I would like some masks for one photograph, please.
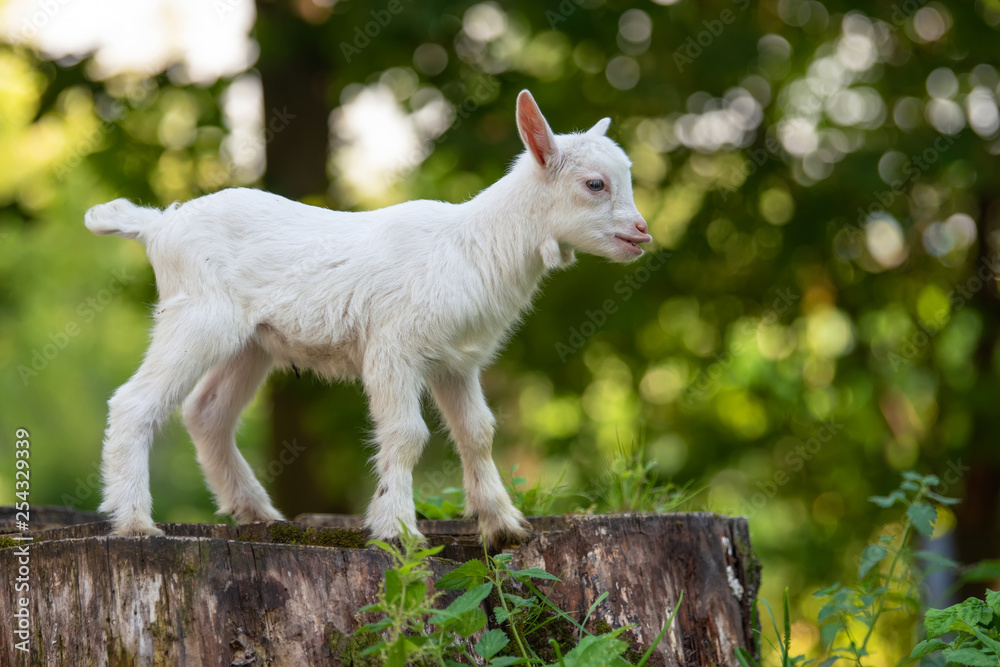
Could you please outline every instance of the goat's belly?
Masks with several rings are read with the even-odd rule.
[[[261,346],[271,355],[277,365],[285,367],[293,366],[298,369],[309,369],[329,379],[346,379],[360,376],[362,355],[350,341],[338,341],[324,346],[297,341],[266,323],[257,326],[256,337]]]

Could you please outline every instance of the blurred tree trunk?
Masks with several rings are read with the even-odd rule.
[[[949,470],[943,471],[943,479],[948,483],[948,474],[957,477],[964,488],[961,503],[954,508],[957,522],[955,530],[956,556],[959,562],[968,564],[1000,557],[1000,457],[996,445],[997,428],[1000,424],[987,406],[976,407],[979,402],[995,403],[997,394],[994,390],[986,395],[971,395],[972,410],[979,412],[980,417],[973,422],[973,433],[966,451],[950,457]],[[980,200],[978,257],[973,269],[981,277],[986,274],[983,286],[976,292],[972,301],[976,304],[976,311],[984,316],[982,336],[974,356],[974,362],[978,372],[990,375],[998,339],[1000,300],[997,295],[996,279],[1000,278],[993,269],[998,259],[992,252],[988,237],[995,230],[990,221],[1000,218],[1000,200],[985,195]],[[972,583],[962,587],[955,601],[982,595],[983,583]],[[958,496],[956,491],[950,490],[947,495]],[[994,388],[1000,390],[994,378]]]
[[[258,2],[257,37],[261,44],[261,58],[258,64],[262,80],[265,112],[266,168],[264,187],[269,191],[295,200],[324,197],[328,183],[326,169],[328,150],[327,60],[315,42],[318,30],[303,21],[289,2]],[[268,472],[272,496],[277,507],[290,516],[305,511],[348,512],[347,499],[331,504],[312,473],[320,465],[323,442],[316,421],[307,419],[310,408],[323,391],[313,376],[304,373],[299,380],[294,374],[278,373],[270,381],[271,425]]]

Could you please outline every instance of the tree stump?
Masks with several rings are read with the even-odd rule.
[[[108,535],[109,525],[97,515],[53,508],[34,508],[31,513],[47,526],[32,533],[33,542],[16,543],[0,537],[0,563],[8,583],[0,600],[0,618],[13,619],[0,635],[0,665],[66,664],[299,665],[350,664],[356,650],[349,634],[365,622],[355,611],[374,600],[391,559],[385,552],[365,548],[359,517],[302,514],[296,521],[245,525],[161,524],[166,536],[129,538]],[[640,651],[655,639],[683,590],[684,602],[649,664],[691,667],[735,665],[734,648],[754,650],[752,610],[759,582],[759,565],[750,547],[747,520],[704,513],[650,515],[573,515],[529,518],[535,530],[528,542],[510,551],[514,568],[540,567],[562,579],[545,591],[551,600],[579,620],[604,591],[609,593],[587,622],[589,632],[634,624],[622,637]],[[466,560],[484,556],[473,520],[420,521],[420,530],[444,550],[430,565],[437,577]],[[28,615],[25,634],[17,635],[19,598],[24,598]],[[12,509],[0,513],[0,530],[12,531]],[[21,544],[28,544],[28,576],[23,571]],[[24,577],[30,589],[19,592],[13,582]],[[57,527],[61,521],[90,523]]]

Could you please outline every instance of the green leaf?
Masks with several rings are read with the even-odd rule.
[[[817,623],[823,623],[828,618],[837,616],[838,610],[832,603],[827,603],[819,610],[817,618]]]
[[[829,647],[832,645],[837,636],[843,628],[843,624],[839,618],[820,627],[821,641],[824,646]]]
[[[373,545],[391,554],[397,554],[398,550],[394,547],[388,543],[383,541],[377,540],[369,540],[365,545]]]
[[[469,611],[459,615],[446,624],[448,628],[457,634],[463,637],[468,637],[484,627],[488,620],[485,612],[480,608],[476,607]]]
[[[475,608],[489,595],[493,587],[493,583],[484,583],[458,597],[445,609],[430,618],[429,622],[433,624],[441,624]]]
[[[393,621],[392,617],[386,616],[386,617],[374,623],[365,625],[359,628],[359,632],[365,631],[376,632],[392,625]]]
[[[958,618],[968,626],[970,630],[976,626],[986,626],[991,622],[993,615],[993,610],[982,601],[977,598],[969,598],[963,603],[957,606]]]
[[[490,660],[494,655],[505,647],[510,641],[506,633],[498,629],[491,629],[484,633],[480,639],[475,645],[475,651],[486,660]]]
[[[671,626],[682,603],[684,598],[684,591],[683,588],[680,592],[677,602],[657,636],[649,646],[635,667],[644,667],[650,658],[654,650],[660,643],[670,626]]]
[[[503,656],[494,659],[487,664],[491,667],[507,667],[513,665],[529,663],[529,661],[521,657],[507,656]]]
[[[422,560],[428,557],[436,555],[444,549],[444,545],[441,545],[419,550],[410,555],[414,560]]]
[[[874,567],[887,556],[888,551],[884,546],[878,545],[869,545],[864,551],[862,555],[858,570],[858,575],[859,579],[863,579],[868,573]]]
[[[599,636],[585,635],[577,645],[563,657],[561,664],[567,667],[592,667],[598,665],[612,665],[629,646],[626,642],[605,635]]]
[[[751,654],[741,647],[736,647],[735,655],[741,667],[760,667],[759,663],[753,658]]]
[[[470,560],[443,575],[435,584],[436,588],[444,590],[459,590],[472,589],[482,585],[488,573],[486,566],[480,560]]]
[[[997,660],[996,656],[991,656],[979,649],[968,647],[963,647],[956,649],[943,651],[942,655],[947,662],[951,662],[972,667],[997,667]]]
[[[987,590],[985,597],[986,604],[993,610],[995,615],[1000,616],[1000,591]]]
[[[407,646],[406,637],[401,637],[389,648],[385,666],[388,667],[406,667],[407,657]]]
[[[580,626],[586,626],[589,619],[600,603],[604,601],[608,596],[609,592],[605,591],[594,601],[588,610],[583,619]]]
[[[933,533],[933,525],[937,517],[937,511],[931,504],[919,503],[911,505],[906,511],[915,529],[922,535],[929,538]]]
[[[387,603],[391,606],[396,604],[402,591],[402,584],[399,572],[393,569],[388,569],[385,574],[385,598]]]
[[[929,564],[945,569],[955,569],[959,567],[958,563],[947,557],[935,552],[923,550],[919,550],[915,554],[916,557]]]
[[[363,657],[369,655],[379,652],[388,644],[383,640],[366,648],[356,655]]]
[[[821,598],[833,595],[840,590],[840,582],[836,582],[828,587],[817,591],[811,596],[814,598]]]
[[[872,496],[867,499],[881,508],[886,508],[890,507],[899,502],[905,501],[905,494],[899,490],[895,490],[887,496]]]
[[[499,606],[494,608],[494,616],[498,624],[502,624],[506,622],[509,618],[510,614],[506,608]]]
[[[938,637],[946,633],[951,629],[951,625],[957,620],[957,615],[956,606],[941,610],[935,609],[928,609],[925,614],[924,623],[927,633],[927,637],[930,639]]]
[[[425,599],[427,594],[426,584],[421,579],[407,583],[404,595],[404,608],[411,611],[419,608]]]
[[[788,592],[788,588],[786,587],[783,593],[784,632],[783,634],[782,651],[785,657],[790,649],[791,630],[790,609]]]
[[[961,499],[957,498],[943,496],[939,494],[929,490],[927,496],[939,503],[946,506],[955,505],[961,502]]]
[[[922,641],[915,646],[909,657],[913,659],[921,658],[929,654],[949,647],[950,645],[939,639],[935,638]]]
[[[760,667],[760,663],[745,649],[738,647],[736,650],[735,654],[740,667]]]
[[[536,605],[534,598],[526,598],[510,593],[504,593],[504,598],[512,603],[517,607],[530,607]]]
[[[513,557],[513,554],[507,553],[501,553],[492,557],[493,561],[499,566],[506,567]]]
[[[510,574],[521,581],[523,581],[528,578],[542,579],[558,581],[562,581],[558,577],[538,568],[528,568],[523,570],[513,571]]]
[[[991,581],[1000,577],[1000,560],[983,560],[973,566],[960,577],[963,582],[974,582]]]
[[[1000,659],[1000,642],[984,633],[981,629],[974,627],[972,629],[973,633],[985,647],[991,651]]]

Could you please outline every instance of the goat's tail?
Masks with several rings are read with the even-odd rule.
[[[163,216],[163,212],[157,209],[142,207],[138,206],[123,198],[119,198],[110,202],[92,207],[85,215],[85,226],[92,232],[98,235],[114,234],[126,238],[138,240],[143,242],[148,231],[148,224],[157,221]]]

